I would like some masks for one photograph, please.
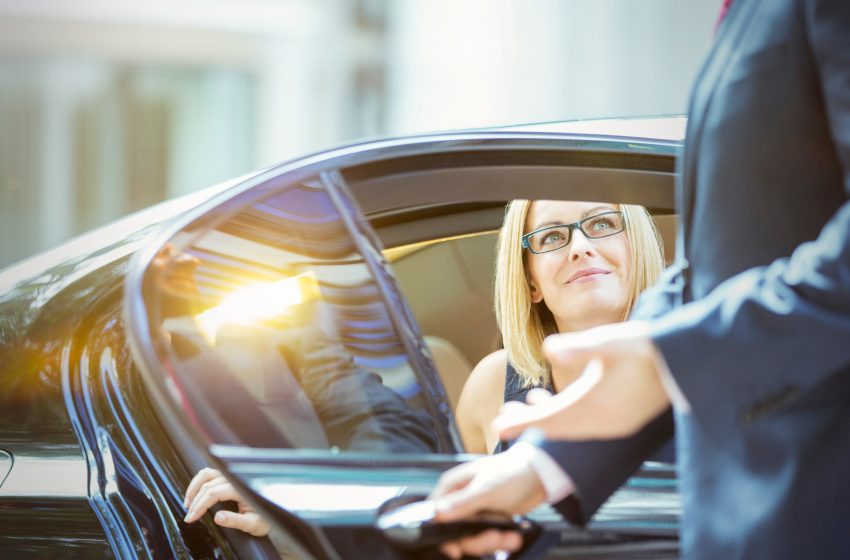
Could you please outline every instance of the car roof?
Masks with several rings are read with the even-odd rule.
[[[492,128],[486,130],[551,133],[565,133],[651,139],[656,140],[683,141],[685,136],[686,117],[677,115],[669,116],[635,117],[595,119],[589,119],[559,122],[551,122]]]

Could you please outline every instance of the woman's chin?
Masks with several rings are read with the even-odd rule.
[[[560,332],[583,330],[597,326],[622,321],[625,314],[625,308],[622,298],[614,298],[607,294],[592,293],[582,298],[577,303],[574,298],[569,310],[557,319]],[[562,326],[571,328],[565,330]]]

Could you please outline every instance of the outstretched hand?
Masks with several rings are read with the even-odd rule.
[[[470,518],[480,512],[492,511],[510,514],[525,513],[540,504],[546,497],[542,484],[527,458],[519,449],[512,448],[503,453],[462,464],[444,473],[429,498],[435,502],[436,513],[435,522],[447,522]],[[476,535],[445,543],[441,547],[442,553],[455,560],[463,555],[480,556],[499,550],[514,551],[522,547],[522,539],[519,533],[488,530]]]
[[[548,438],[580,440],[591,439],[611,439],[632,435],[671,405],[658,371],[658,365],[664,360],[648,335],[648,324],[641,322],[626,322],[593,328],[579,333],[552,335],[545,340],[544,350],[554,372],[561,368],[583,370],[581,376],[559,393],[548,398],[534,397],[531,404],[507,403],[493,423],[501,439],[514,439],[531,426],[542,429]]]
[[[191,523],[201,518],[211,507],[220,502],[231,501],[237,503],[237,512],[219,511],[214,515],[214,522],[221,527],[238,529],[256,537],[262,537],[268,534],[269,526],[263,518],[252,509],[237,492],[230,482],[217,469],[205,468],[196,474],[188,486],[183,505],[188,512],[184,519],[185,523]]]

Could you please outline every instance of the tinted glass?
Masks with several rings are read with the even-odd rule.
[[[398,319],[386,304],[389,297],[376,272],[358,248],[355,236],[371,248],[369,235],[353,233],[333,199],[319,181],[295,184],[246,207],[219,225],[183,231],[161,250],[148,274],[153,284],[148,303],[158,321],[173,393],[213,443],[273,447],[402,453],[424,453],[440,451],[440,433],[446,434],[445,422],[425,393],[433,374],[411,362],[404,342],[398,333]]]

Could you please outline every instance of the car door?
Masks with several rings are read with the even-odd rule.
[[[382,141],[343,148],[268,169],[178,219],[150,246],[136,256],[128,274],[125,303],[128,337],[156,411],[191,471],[210,465],[223,471],[248,501],[271,523],[277,549],[300,558],[394,557],[400,553],[373,527],[377,510],[392,497],[427,493],[444,470],[466,459],[445,388],[414,314],[391,269],[392,252],[488,233],[498,228],[506,201],[515,198],[593,200],[644,204],[661,216],[671,213],[674,142],[598,136],[520,132],[479,132]],[[556,551],[599,550],[608,557],[643,551],[674,555],[678,506],[670,467],[650,464],[599,517],[591,531],[569,528],[546,506],[532,514],[555,536]]]

